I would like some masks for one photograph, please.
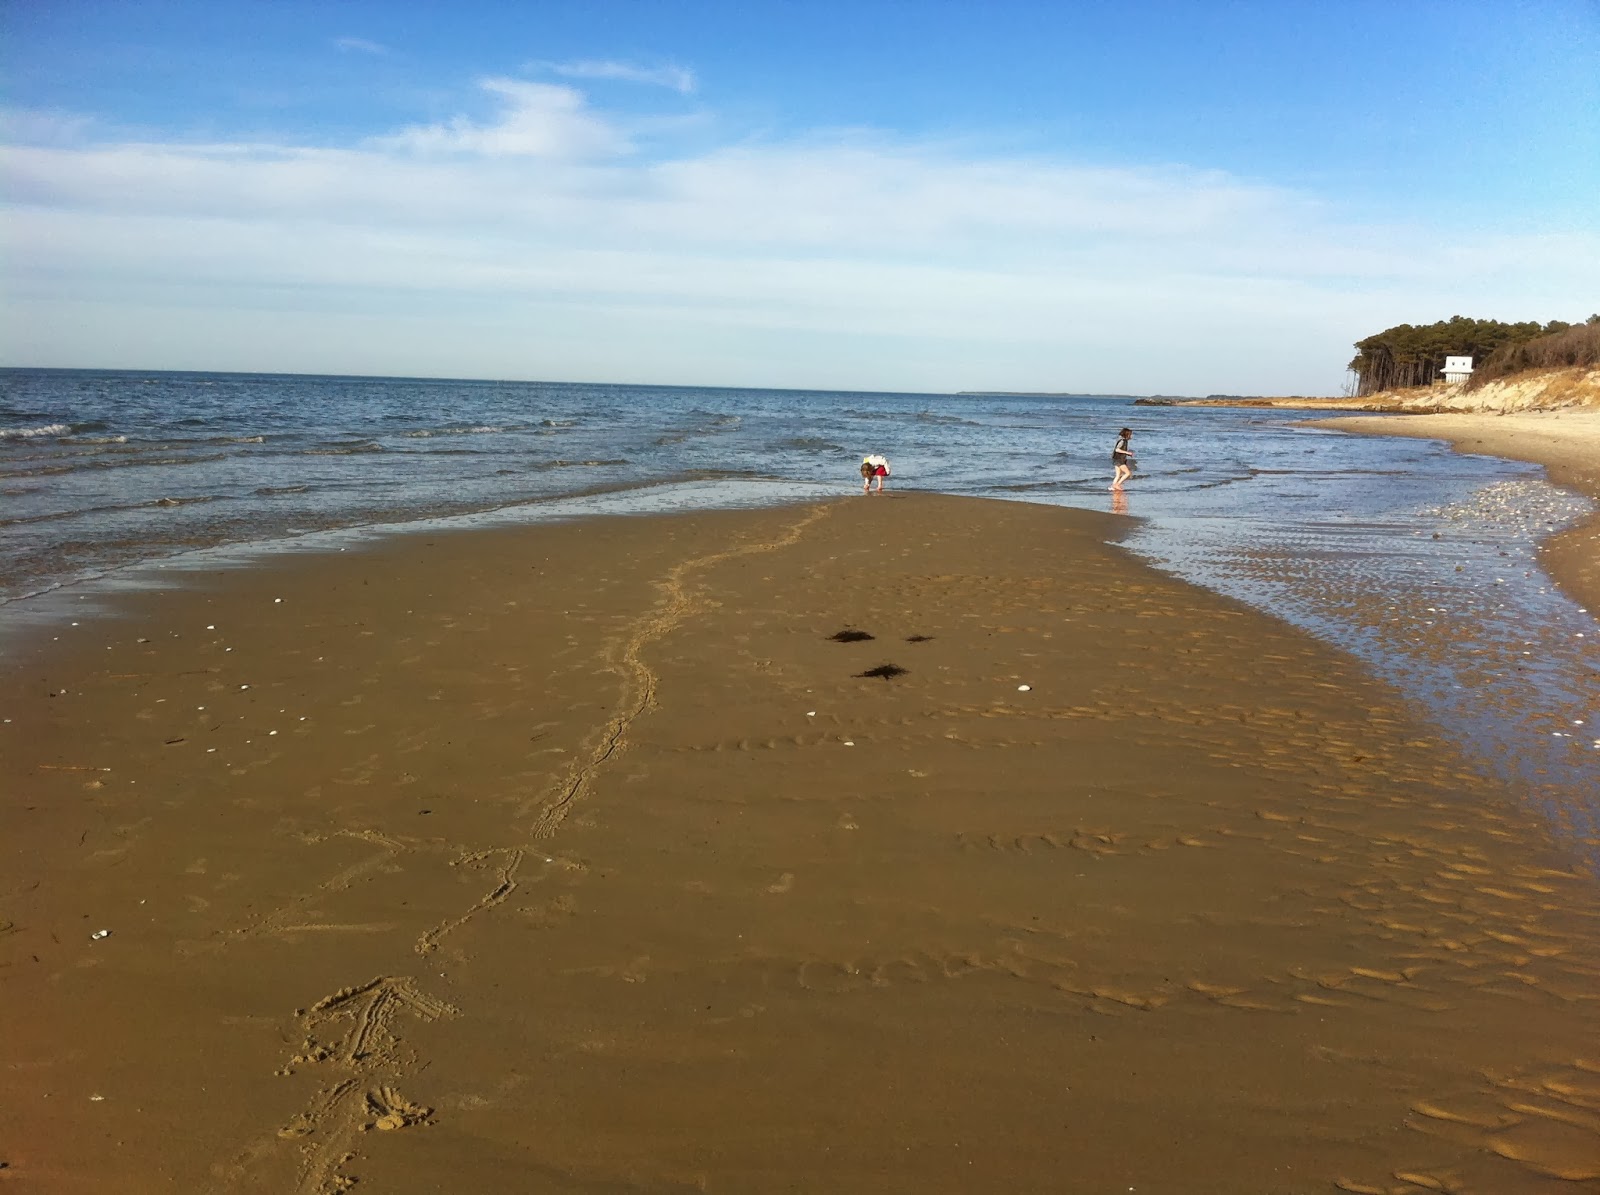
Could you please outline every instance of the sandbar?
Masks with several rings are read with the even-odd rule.
[[[784,508],[398,536],[372,547],[199,572],[19,646],[0,682],[0,980],[8,1031],[0,1084],[0,1176],[41,1192],[809,1191],[1571,1192],[1600,1177],[1600,888],[1506,786],[1469,768],[1402,698],[1341,653],[1270,617],[1157,572],[1114,545],[1126,521],[1085,511],[894,492]]]

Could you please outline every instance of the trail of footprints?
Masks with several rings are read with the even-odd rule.
[[[332,1067],[341,1075],[321,1088],[310,1104],[276,1134],[280,1139],[303,1143],[296,1191],[306,1195],[343,1191],[355,1185],[355,1179],[343,1171],[356,1157],[355,1144],[362,1133],[410,1128],[429,1123],[433,1109],[405,1098],[396,1085],[399,1076],[417,1067],[392,1023],[402,1013],[426,1022],[456,1015],[456,1008],[419,990],[409,977],[382,976],[331,995],[296,1014],[306,1033],[301,1049],[278,1073],[286,1076],[303,1067]]]
[[[1494,877],[1460,852],[1427,840],[1367,841],[1336,824],[1341,811],[1388,799],[1368,779],[1381,774],[1385,792],[1413,781],[1438,783],[1439,773],[1411,763],[1403,749],[1374,749],[1374,721],[1308,725],[1297,711],[1150,703],[1132,710],[1110,699],[1062,706],[950,706],[915,715],[826,717],[805,733],[694,744],[679,751],[805,750],[837,741],[843,729],[862,742],[877,728],[893,732],[897,743],[940,742],[986,749],[1039,743],[1038,735],[969,738],[936,725],[969,717],[1020,724],[1066,719],[1143,720],[1164,743],[1266,773],[1303,774],[1308,755],[1327,762],[1310,816],[1261,809],[1254,828],[1214,821],[1198,832],[1136,833],[1108,827],[960,833],[951,845],[959,852],[1076,852],[1102,859],[1246,841],[1363,871],[1340,895],[1337,913],[1370,939],[1374,963],[1333,972],[1292,968],[1245,986],[1198,977],[1140,985],[1103,978],[1113,970],[1110,952],[1029,927],[996,925],[992,947],[977,951],[891,951],[855,958],[741,956],[710,961],[709,970],[800,993],[834,996],[990,974],[1038,985],[1101,1015],[1158,1015],[1171,1004],[1201,1001],[1249,1015],[1323,1011],[1367,1001],[1395,1001],[1425,1010],[1447,1007],[1451,982],[1514,999],[1584,1001],[1600,994],[1600,962],[1540,924],[1571,875],[1533,872]],[[339,831],[378,849],[302,896],[226,937],[365,930],[373,927],[316,924],[305,916],[316,900],[414,852],[451,856],[451,865],[491,872],[493,881],[474,905],[420,935],[413,948],[424,957],[475,916],[503,905],[516,907],[532,929],[573,916],[572,897],[518,898],[530,857],[578,871],[583,865],[545,855],[539,843],[555,833],[602,769],[625,747],[628,729],[654,700],[655,679],[641,652],[701,608],[687,581],[693,572],[736,555],[774,550],[797,540],[826,510],[822,507],[770,543],[741,546],[677,566],[661,584],[661,599],[612,649],[623,711],[593,733],[576,760],[522,811],[533,819],[523,841],[473,850],[435,840],[400,839],[370,831]],[[297,1014],[305,1030],[303,1046],[279,1073],[323,1067],[336,1073],[277,1137],[301,1148],[298,1191],[310,1195],[347,1190],[363,1134],[426,1126],[433,1110],[405,1096],[403,1082],[418,1069],[393,1022],[403,1015],[427,1022],[459,1014],[404,975],[388,975],[336,992]],[[1575,1058],[1571,1064],[1513,1076],[1487,1076],[1481,1089],[1415,1102],[1408,1124],[1415,1131],[1457,1140],[1555,1178],[1600,1178],[1600,1062]],[[1466,1173],[1402,1171],[1377,1184],[1358,1176],[1338,1181],[1349,1192],[1487,1191],[1493,1187]],[[1272,749],[1249,757],[1217,747],[1207,728],[1243,720],[1271,732]],[[655,971],[643,956],[602,972],[627,982],[645,982]],[[1440,830],[1447,833],[1461,810],[1440,804]],[[1442,915],[1460,929],[1445,936],[1427,927]]]
[[[522,864],[532,854],[552,865],[559,859],[544,855],[538,843],[554,834],[602,768],[623,749],[629,725],[652,705],[656,680],[641,651],[702,608],[705,599],[689,590],[689,578],[697,571],[735,557],[773,551],[794,543],[830,511],[818,506],[773,540],[741,545],[676,565],[660,585],[661,600],[613,644],[612,661],[620,679],[619,713],[589,737],[577,760],[520,811],[533,816],[526,842],[470,849],[436,840],[402,839],[370,830],[339,830],[333,835],[371,842],[380,849],[272,912],[205,942],[184,944],[185,949],[223,949],[231,942],[264,935],[285,936],[318,931],[359,932],[373,926],[324,924],[307,919],[307,912],[324,896],[344,890],[364,876],[417,852],[452,855],[451,867],[492,868],[497,882],[467,910],[423,932],[413,945],[416,955],[433,955],[444,938],[480,914],[504,904],[519,888]],[[305,1067],[334,1068],[340,1075],[320,1088],[307,1107],[275,1133],[276,1140],[298,1143],[301,1151],[296,1190],[300,1195],[331,1195],[352,1189],[359,1179],[348,1171],[360,1154],[356,1147],[363,1133],[413,1128],[430,1123],[434,1110],[407,1098],[398,1085],[419,1066],[392,1023],[402,1013],[425,1022],[458,1015],[458,1009],[422,991],[409,976],[382,976],[332,994],[296,1014],[306,1032],[302,1048],[277,1073],[285,1076]],[[234,1184],[269,1158],[271,1144],[256,1143],[219,1171]],[[558,911],[571,905],[559,898],[539,908]],[[583,866],[562,858],[562,866],[579,871]],[[307,835],[308,846],[323,837]],[[359,771],[348,782],[366,779]]]
[[[689,579],[694,573],[731,559],[778,550],[798,542],[810,527],[827,516],[830,508],[820,506],[808,512],[783,534],[772,540],[745,544],[683,562],[671,568],[658,587],[662,596],[655,609],[634,623],[618,641],[614,651],[616,670],[622,678],[621,694],[616,704],[621,710],[592,739],[585,757],[575,762],[546,795],[527,804],[534,815],[532,835],[536,840],[551,837],[603,767],[621,750],[630,724],[653,704],[657,677],[642,658],[644,648],[671,632],[693,614],[706,607],[708,598],[690,589]]]

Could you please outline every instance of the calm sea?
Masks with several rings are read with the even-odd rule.
[[[1548,485],[1537,467],[1456,453],[1431,441],[1351,436],[1293,426],[1299,417],[1283,411],[1135,406],[1132,397],[896,394],[309,376],[0,369],[0,617],[15,627],[71,597],[223,550],[268,549],[453,520],[483,523],[791,502],[858,491],[860,456],[881,451],[892,459],[892,487],[1110,510],[1138,517],[1125,546],[1181,576],[1276,613],[1359,655],[1379,674],[1406,691],[1483,766],[1510,777],[1575,841],[1600,831],[1600,624],[1553,588],[1536,563],[1538,538],[1587,512],[1587,500]],[[1132,426],[1141,466],[1119,507],[1108,492],[1110,449],[1120,426]]]

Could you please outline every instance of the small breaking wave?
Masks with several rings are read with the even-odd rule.
[[[257,496],[273,496],[308,492],[312,488],[308,485],[293,485],[291,486],[265,486],[254,489],[253,494]]]
[[[409,438],[428,438],[436,436],[453,436],[503,433],[514,429],[509,426],[499,426],[483,425],[481,426],[449,427],[434,429],[417,429],[404,434]]]
[[[127,435],[112,435],[110,436],[66,436],[61,438],[59,442],[65,445],[82,446],[92,446],[118,444],[125,444],[128,440]]]
[[[72,430],[70,425],[62,423],[52,423],[30,428],[12,428],[0,429],[0,440],[25,439],[44,437],[54,437],[68,435]]]

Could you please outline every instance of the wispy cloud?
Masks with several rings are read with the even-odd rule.
[[[1353,339],[1389,324],[1462,312],[1522,318],[1582,315],[1593,289],[1583,265],[1600,258],[1592,235],[1505,236],[1358,224],[1304,193],[1203,169],[1115,167],[861,134],[686,149],[656,141],[634,153],[641,123],[595,109],[575,87],[496,78],[481,83],[493,113],[414,127],[348,147],[88,141],[59,119],[18,118],[0,160],[8,191],[8,302],[17,327],[71,339],[78,317],[93,307],[98,335],[170,335],[176,353],[190,323],[148,313],[185,309],[222,342],[248,343],[251,320],[271,309],[285,333],[368,345],[347,367],[381,371],[385,328],[438,325],[451,333],[429,338],[433,373],[817,385],[1185,390],[1334,388]]]
[[[697,87],[697,78],[692,70],[673,64],[649,67],[613,60],[579,60],[570,62],[534,64],[548,69],[564,77],[579,79],[614,80],[665,87],[683,94],[693,93]]]
[[[421,153],[560,158],[584,157],[625,152],[630,144],[615,124],[589,111],[584,94],[571,87],[503,78],[482,79],[479,87],[503,101],[497,117],[484,123],[459,116],[447,122],[408,128],[393,136],[379,139],[377,144]]]
[[[335,40],[334,44],[340,51],[363,53],[375,56],[388,56],[391,52],[389,47],[366,39],[354,37],[342,37]]]

